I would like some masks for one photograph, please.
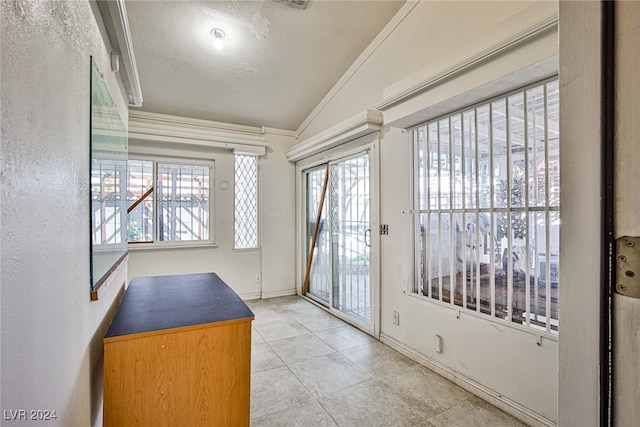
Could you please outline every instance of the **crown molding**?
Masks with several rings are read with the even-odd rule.
[[[436,72],[424,70],[406,80],[413,80],[413,83],[400,82],[386,89],[383,100],[374,106],[379,110],[384,111],[398,104],[406,101],[431,89],[445,82],[453,79],[506,53],[547,34],[553,31],[557,31],[559,15],[557,11],[540,19],[523,29],[500,39],[499,41],[483,49],[478,50],[473,54],[440,71]],[[484,41],[475,39],[476,44],[482,45]],[[401,89],[397,89],[400,85]]]
[[[119,56],[119,68],[113,70],[119,72],[125,89],[129,106],[141,107],[143,100],[134,51],[130,33],[126,9],[124,0],[104,1],[92,0],[97,6],[103,21],[111,46]]]
[[[134,146],[137,142],[154,142],[175,145],[185,145],[223,149],[241,152],[249,152],[263,155],[269,145],[265,137],[266,129],[262,127],[256,127],[230,124],[175,116],[156,113],[137,111],[129,111],[129,140]]]
[[[288,160],[294,162],[324,151],[353,140],[365,135],[381,130],[384,120],[383,115],[380,111],[374,110],[366,110],[318,134],[300,142],[285,153]]]

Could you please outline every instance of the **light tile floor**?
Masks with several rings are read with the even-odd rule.
[[[321,426],[370,427],[374,426],[463,427],[524,426],[518,420],[503,412],[302,298],[293,296],[246,302],[255,314],[252,338],[251,421],[252,427],[269,426],[293,426],[308,427]]]

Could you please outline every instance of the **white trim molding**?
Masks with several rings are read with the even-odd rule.
[[[374,107],[385,113],[385,125],[406,128],[438,115],[499,94],[514,88],[555,75],[558,71],[558,11],[556,2],[537,2],[492,28],[466,44],[435,60],[426,67],[383,89],[383,99]]]
[[[380,337],[380,341],[434,372],[482,399],[529,425],[539,427],[555,427],[556,423],[534,412],[520,404],[506,397],[501,394],[486,387],[472,379],[438,362],[407,346],[393,338],[381,332]]]
[[[203,148],[215,148],[259,155],[264,155],[269,144],[266,140],[266,129],[262,127],[255,127],[230,124],[140,111],[129,111],[129,139],[134,145],[138,142],[151,142],[176,146],[193,146]]]
[[[272,291],[267,291],[269,292],[262,291],[262,292],[258,298],[262,299],[266,299],[280,297],[296,295],[297,293],[295,288],[291,288],[293,289],[287,289]]]
[[[366,110],[328,129],[305,140],[300,142],[287,151],[285,155],[290,162],[294,162],[311,156],[366,135],[381,130],[384,120],[383,114],[379,111],[375,110]]]
[[[545,18],[535,23],[530,27],[510,36],[487,48],[480,51],[441,71],[422,79],[397,92],[386,96],[381,102],[376,105],[377,109],[384,110],[396,104],[430,89],[432,87],[459,75],[510,50],[515,49],[533,39],[550,31],[557,31],[558,17],[557,12],[552,15]]]
[[[130,33],[128,20],[125,5],[125,0],[107,1],[103,1],[93,0],[97,5],[101,15],[111,46],[119,56],[119,61],[120,67],[113,70],[119,72],[124,85],[128,102],[130,106],[141,107],[143,100],[134,51]]]

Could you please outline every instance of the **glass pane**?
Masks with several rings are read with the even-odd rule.
[[[463,202],[463,169],[467,163],[465,158],[465,165],[463,165],[463,149],[462,118],[460,114],[451,117],[451,156],[452,162],[451,166],[452,182],[451,192],[452,206],[455,209],[462,209],[464,205]]]
[[[157,202],[158,214],[158,241],[192,241],[209,239],[209,166],[199,166],[157,163],[157,190],[158,198]]]
[[[548,115],[547,119],[548,127],[548,155],[549,169],[548,173],[549,185],[549,197],[548,204],[552,207],[556,207],[560,205],[560,170],[559,153],[560,149],[559,144],[559,98],[558,81],[547,83],[547,107]]]
[[[478,180],[476,168],[476,140],[475,117],[475,110],[464,112],[463,126],[464,132],[463,136],[464,156],[464,179],[463,177],[464,186],[465,200],[464,207],[468,209],[475,209],[477,205],[476,194],[478,187],[477,180]],[[457,174],[455,179],[458,180]]]
[[[494,223],[493,228],[495,231],[496,240],[495,245],[495,255],[496,261],[494,269],[495,297],[494,303],[495,311],[495,316],[503,319],[507,319],[508,313],[508,304],[509,280],[508,275],[509,255],[509,251],[507,231],[507,212],[494,212]]]
[[[258,248],[258,157],[250,155],[234,155],[235,171],[234,176],[235,180],[234,193],[234,247],[237,249]]]
[[[506,125],[506,103],[504,99],[492,103],[492,118],[493,150],[494,186],[494,208],[507,208],[508,204],[508,165]]]
[[[418,209],[422,210],[429,209],[429,145],[426,139],[426,127],[421,127],[416,132],[417,137],[418,157],[417,162],[418,160],[418,200],[419,202]]]
[[[449,120],[439,120],[439,148],[436,154],[436,158],[438,170],[438,191],[440,203],[439,208],[442,209],[449,209],[451,205],[451,178],[450,155],[450,135]]]
[[[524,316],[526,312],[527,290],[527,279],[531,277],[527,273],[528,262],[527,261],[527,215],[523,212],[511,212],[512,231],[511,242],[511,267],[512,287],[512,321],[521,324],[524,322]]]
[[[429,271],[428,275],[431,286],[431,295],[433,298],[448,301],[449,295],[450,251],[451,247],[450,240],[448,214],[431,213],[430,216],[429,233],[427,235],[428,265]],[[442,286],[442,292],[439,291]]]
[[[480,311],[485,314],[491,314],[492,304],[491,293],[491,289],[495,280],[495,272],[498,259],[496,255],[496,243],[493,237],[495,234],[493,217],[494,213],[480,213],[478,219],[478,227],[480,238],[481,249],[479,254],[480,266],[480,284],[479,297]]]
[[[530,260],[532,276],[531,280],[530,297],[530,310],[529,319],[531,326],[537,329],[546,329],[546,279],[548,270],[546,256],[546,221],[544,212],[530,213]]]
[[[559,262],[560,216],[559,212],[549,212],[549,241],[548,277],[548,289],[550,316],[550,328],[552,333],[557,333],[559,325],[558,321],[559,317]]]
[[[309,277],[308,291],[313,295],[328,303],[329,301],[329,290],[331,275],[330,252],[330,235],[328,228],[328,197],[325,197],[321,213],[319,218],[319,222],[315,245],[313,248],[313,257]],[[307,214],[307,261],[311,252],[318,214],[326,173],[326,167],[306,173],[307,202],[307,206],[306,210]]]
[[[490,208],[492,199],[491,190],[491,142],[489,128],[490,130],[490,120],[489,105],[483,105],[477,108],[477,117],[478,127],[477,131],[478,145],[478,163],[479,195],[480,199],[479,206],[482,209]]]
[[[530,206],[544,206],[545,202],[545,185],[546,181],[544,172],[545,168],[545,121],[544,117],[545,111],[545,102],[543,86],[539,86],[526,92],[527,100],[528,154],[529,169],[528,170],[529,202]]]
[[[128,232],[129,242],[153,242],[153,205],[154,193],[153,191],[142,200],[128,215]],[[128,180],[127,203],[129,207],[142,198],[153,186],[153,162],[141,160],[128,160]]]
[[[427,249],[428,236],[429,224],[429,214],[422,213],[418,215],[419,220],[418,239],[416,243],[417,247],[417,257],[416,261],[418,265],[417,274],[417,292],[425,296],[429,296],[429,281],[430,277],[426,273],[430,271],[429,260],[430,254]]]
[[[440,167],[439,163],[438,123],[432,123],[428,125],[428,157],[427,164],[428,176],[427,174],[428,184],[427,186],[429,195],[429,209],[435,210],[439,209],[439,173]]]
[[[371,300],[370,287],[370,243],[371,235],[369,211],[369,155],[365,154],[358,157],[342,161],[331,166],[331,233],[333,261],[333,307],[367,325],[371,320],[370,305]]]
[[[558,83],[553,81],[462,112],[440,118],[420,128],[415,145],[419,151],[418,167],[420,210],[429,210],[416,216],[416,292],[428,297],[548,332],[557,333],[560,176],[559,165]]]
[[[99,252],[101,248],[105,252],[109,250],[108,246],[98,246],[101,245],[111,245],[119,243],[126,243],[126,238],[122,225],[124,218],[120,201],[125,190],[126,182],[124,175],[127,161],[102,159],[92,159],[91,170],[91,193],[92,201],[91,206],[93,218],[93,237],[94,251]],[[96,280],[101,279],[97,276]]]
[[[524,113],[524,93],[519,93],[509,97],[509,127],[510,167],[510,178],[511,182],[510,195],[511,199],[510,203],[512,207],[525,207],[525,136]]]
[[[482,243],[479,239],[475,213],[454,213],[453,218],[454,241],[455,248],[454,252],[456,284],[455,289],[455,305],[466,306],[468,302],[474,302],[475,300],[478,270],[479,253]]]

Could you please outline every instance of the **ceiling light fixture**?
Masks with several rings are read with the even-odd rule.
[[[213,44],[214,48],[218,50],[222,49],[224,44],[223,41],[225,37],[225,35],[224,31],[218,28],[215,28],[211,30],[211,34],[213,38]]]

